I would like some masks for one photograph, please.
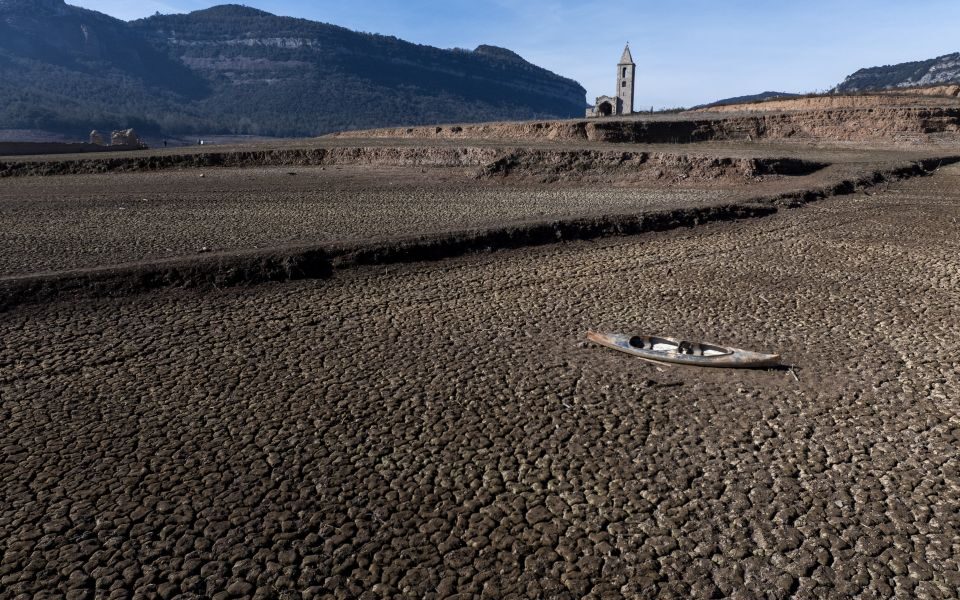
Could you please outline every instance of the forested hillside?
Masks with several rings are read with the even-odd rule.
[[[311,135],[342,129],[443,122],[581,116],[586,96],[581,85],[531,64],[509,50],[483,45],[474,51],[436,49],[385,36],[358,33],[337,26],[275,15],[236,5],[225,5],[185,15],[160,15],[129,23],[65,4],[62,0],[0,0],[0,128],[31,128],[76,132],[132,126],[146,133],[224,133],[274,135]]]
[[[929,86],[960,83],[960,52],[932,59],[861,69],[848,77],[833,90],[840,93],[850,93],[910,87]]]

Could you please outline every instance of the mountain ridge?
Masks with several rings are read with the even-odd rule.
[[[785,99],[798,97],[798,94],[783,92],[766,91],[761,93],[734,97],[723,99],[709,103],[692,107],[690,110],[695,110],[735,104],[744,104],[761,102],[773,99]]]
[[[832,90],[835,93],[852,93],[914,87],[921,87],[960,83],[960,53],[953,53],[930,59],[861,69],[850,75]]]
[[[239,4],[223,4],[204,9],[200,9],[186,14],[190,15],[219,16],[265,16],[276,17],[277,15],[263,10],[254,8]],[[152,18],[152,16],[137,20],[141,21]]]
[[[483,45],[474,50],[446,50],[409,42],[390,36],[355,32],[340,26],[273,14],[237,4],[226,4],[186,14],[159,15],[127,22],[57,0],[0,0],[0,128],[42,128],[75,131],[131,125],[151,132],[280,135],[314,135],[345,129],[455,122],[575,117],[582,114],[586,90],[574,81],[527,62],[511,50]]]

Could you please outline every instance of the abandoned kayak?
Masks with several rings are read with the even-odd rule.
[[[591,342],[641,358],[657,362],[709,367],[734,368],[756,368],[777,366],[780,362],[780,355],[765,354],[712,344],[689,342],[667,337],[617,334],[605,334],[589,331],[586,336]]]

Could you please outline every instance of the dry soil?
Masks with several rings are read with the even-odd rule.
[[[135,157],[127,165],[133,172],[0,178],[0,278],[177,258],[197,258],[203,254],[302,245],[372,244],[414,236],[504,228],[528,224],[598,216],[635,215],[739,203],[820,189],[890,171],[938,153],[799,148],[751,145],[712,145],[667,147],[603,144],[570,147],[530,144],[517,148],[476,145],[462,147],[449,142],[426,148],[406,141],[397,146],[332,147],[324,144],[299,154],[296,148],[278,147],[275,152],[236,149],[222,151],[246,166],[229,168],[175,168],[142,166]],[[87,158],[47,157],[36,162],[58,172],[85,168]],[[190,150],[152,154],[144,161],[195,159]],[[295,163],[306,158],[332,162],[326,166]],[[257,166],[270,161],[292,161],[282,166]],[[103,160],[128,161],[122,154]]]
[[[672,597],[956,597],[960,586],[958,370],[960,168],[950,167],[877,193],[834,198],[766,218],[603,241],[489,253],[429,264],[357,268],[330,279],[206,293],[170,291],[145,296],[22,306],[0,316],[0,596],[19,597],[42,592],[72,597],[365,597]],[[782,353],[791,369],[731,372],[658,367],[581,343],[587,328],[672,334]]]

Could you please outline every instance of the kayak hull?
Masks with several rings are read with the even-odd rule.
[[[654,362],[717,368],[759,368],[780,366],[781,359],[780,355],[759,353],[715,344],[692,343],[674,338],[655,336],[634,336],[623,334],[607,334],[589,331],[586,336],[591,342],[643,359]]]

